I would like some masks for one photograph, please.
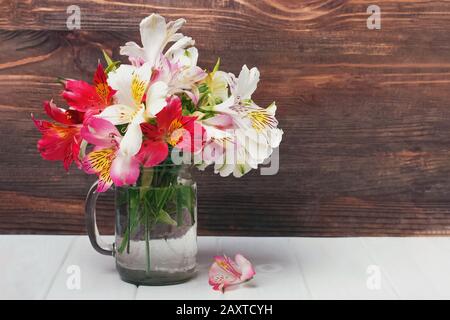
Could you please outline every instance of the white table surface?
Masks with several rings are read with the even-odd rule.
[[[92,249],[87,236],[45,236],[23,235],[0,235],[0,299],[175,299],[179,300],[198,299],[420,299],[450,299],[450,240],[446,238],[263,238],[237,237],[199,237],[198,274],[192,281],[177,285],[158,287],[135,286],[121,281],[116,271],[113,258],[100,255]],[[225,253],[230,256],[240,252],[250,259],[256,268],[256,276],[251,282],[223,294],[212,290],[208,284],[207,271],[214,255]],[[67,283],[74,267],[80,271],[80,288],[68,288]]]

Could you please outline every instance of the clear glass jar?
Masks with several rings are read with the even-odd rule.
[[[115,187],[115,205],[116,215],[115,242],[111,251],[98,243],[98,235],[95,224],[95,202],[88,196],[87,202],[88,234],[95,249],[104,254],[113,254],[116,259],[116,266],[122,280],[139,285],[163,285],[179,283],[188,280],[195,274],[197,247],[197,218],[196,185],[191,176],[189,166],[179,165],[162,165],[142,170],[141,175],[136,185],[132,186]]]

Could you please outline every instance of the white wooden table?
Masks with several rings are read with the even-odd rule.
[[[92,249],[86,236],[56,236],[0,235],[0,299],[220,299],[413,299],[450,298],[450,240],[446,238],[259,238],[237,237],[199,237],[198,275],[193,280],[179,285],[160,287],[138,287],[121,281],[116,273],[113,257],[99,255]],[[222,294],[211,289],[207,282],[207,271],[214,255],[226,253],[229,257],[239,252],[248,257],[255,265],[257,274],[251,282]],[[68,279],[79,271],[81,288],[67,286]]]

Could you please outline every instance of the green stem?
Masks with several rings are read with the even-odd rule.
[[[149,235],[150,231],[149,224],[149,213],[146,213],[145,228],[145,232],[146,250],[147,270],[147,274],[151,273],[150,272],[150,240]]]
[[[126,249],[128,255],[130,252],[131,231],[131,213],[129,209],[128,211],[128,221],[127,230],[125,236],[127,242]],[[129,198],[129,194],[127,191],[128,204],[130,203]],[[125,239],[121,240],[124,241]],[[122,250],[123,252],[123,249]]]
[[[118,251],[121,255],[125,249],[125,245],[129,243],[129,228],[126,229],[128,230],[126,230],[123,238],[119,246]],[[129,253],[129,250],[126,252]]]
[[[164,180],[166,168],[167,167],[163,166],[159,174],[159,179],[157,188],[158,187],[163,187],[164,185]]]
[[[147,190],[144,188],[148,187],[147,188],[152,184],[152,180],[155,178],[154,175],[154,169],[152,168],[142,168],[141,183],[140,182],[141,187],[141,200],[143,196],[144,195],[142,191],[143,191]]]

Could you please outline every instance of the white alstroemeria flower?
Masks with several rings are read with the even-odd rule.
[[[108,73],[108,84],[117,92],[114,97],[115,104],[108,107],[98,116],[107,120],[116,125],[128,124],[125,134],[120,143],[120,152],[129,157],[136,155],[140,149],[142,141],[142,133],[140,125],[147,118],[153,117],[166,105],[167,85],[162,82],[150,82],[152,72],[150,64],[146,63],[140,67],[136,67],[129,65],[121,65],[116,71]],[[146,93],[146,100],[144,106],[143,99]]]
[[[170,55],[174,52],[194,45],[193,39],[177,32],[186,21],[184,19],[180,19],[167,23],[166,22],[165,18],[157,14],[153,14],[141,20],[140,29],[141,40],[143,47],[141,47],[134,42],[128,42],[123,46],[121,48],[120,53],[129,57],[131,61],[139,65],[141,63],[146,62],[150,64],[151,68],[157,68],[160,62],[160,57],[168,43],[173,42],[175,43],[165,52],[166,57]]]
[[[228,78],[231,91],[231,95],[221,103],[208,108],[220,115],[202,121],[207,134],[207,145],[213,141],[217,145],[218,141],[225,142],[219,130],[235,130],[232,138],[227,137],[222,152],[216,153],[221,156],[204,160],[203,166],[215,162],[215,172],[222,176],[226,176],[232,173],[236,177],[240,177],[252,169],[254,169],[272,154],[273,149],[279,146],[282,137],[283,131],[277,128],[278,122],[275,117],[276,105],[274,103],[265,109],[258,106],[251,100],[251,96],[256,89],[259,78],[259,71],[255,68],[249,70],[245,65],[237,79],[232,73]]]
[[[247,173],[252,169],[257,169],[259,165],[271,154],[272,149],[267,147],[266,139],[262,136],[257,140],[248,138],[246,130],[239,129],[223,129],[213,126],[206,120],[201,123],[205,129],[206,141],[202,156],[203,161],[198,167],[202,170],[210,164],[214,164],[214,171],[224,177],[232,174],[236,177],[240,177]]]
[[[220,127],[215,127],[215,120],[221,121],[217,118],[211,118],[201,122],[204,129],[205,129],[205,133],[204,137],[206,142],[202,151],[202,163],[196,166],[201,170],[204,170],[208,166],[214,163],[223,165],[225,162],[225,156],[226,146],[232,144],[235,138],[234,134],[231,130],[229,131]]]
[[[216,64],[212,72],[210,72],[204,80],[204,82],[208,88],[208,105],[214,105],[219,104],[225,101],[229,97],[228,82],[229,77],[228,74],[222,71],[219,71],[220,59],[219,59]]]
[[[248,69],[245,64],[240,73],[237,79],[233,74],[229,73],[229,83],[231,91],[231,96],[222,103],[212,107],[212,110],[221,114],[226,114],[232,117],[235,124],[241,129],[246,131],[248,137],[255,138],[262,135],[266,138],[268,147],[275,148],[279,146],[283,132],[277,128],[278,122],[275,117],[276,107],[275,103],[264,109],[255,104],[251,99],[251,96],[257,88],[260,73],[257,68]]]
[[[162,57],[158,75],[155,79],[159,81],[163,81],[168,84],[169,90],[169,94],[176,94],[184,92],[188,95],[195,104],[198,102],[199,96],[198,88],[196,84],[207,76],[206,72],[204,70],[197,66],[198,56],[198,50],[194,46],[187,49],[178,49],[166,57]]]
[[[229,98],[228,91],[228,77],[226,73],[222,71],[217,71],[210,75],[211,78],[207,84],[212,97],[216,102],[218,98],[219,100],[220,98],[220,102],[222,102]]]

